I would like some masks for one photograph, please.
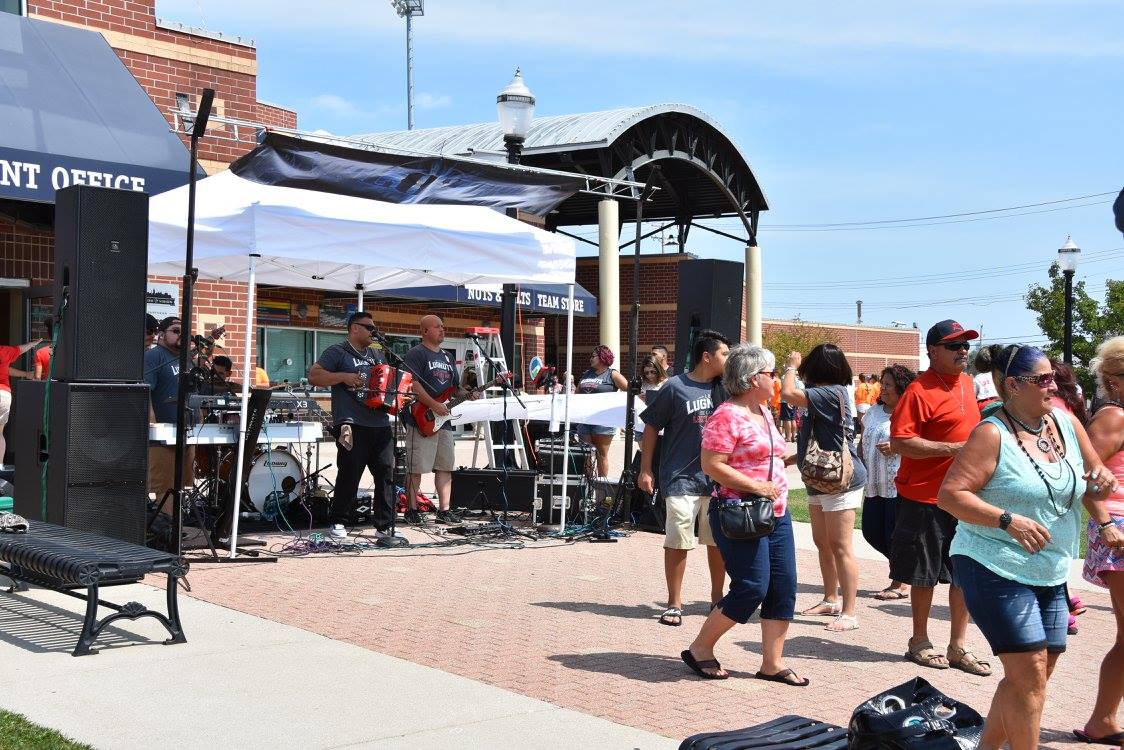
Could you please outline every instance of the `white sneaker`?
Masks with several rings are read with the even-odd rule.
[[[329,528],[328,533],[329,538],[336,540],[344,540],[347,536],[347,529],[341,524],[334,524]]]

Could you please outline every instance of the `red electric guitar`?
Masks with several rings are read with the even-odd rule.
[[[434,400],[447,406],[450,410],[450,414],[442,416],[435,415],[432,410],[425,406],[419,398],[409,409],[418,430],[423,436],[428,437],[437,433],[445,423],[453,418],[451,411],[454,406],[468,399],[469,395],[481,392],[487,388],[511,381],[511,373],[505,373],[497,376],[493,381],[466,391],[461,395],[457,397],[458,387],[451,386],[435,396]]]

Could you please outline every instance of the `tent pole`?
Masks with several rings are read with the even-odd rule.
[[[570,431],[570,394],[573,380],[572,369],[572,356],[574,325],[574,298],[575,288],[572,282],[568,287],[566,366],[564,388],[564,427],[563,436],[564,444],[561,495],[562,499],[561,514],[559,525],[559,532],[565,532],[568,495],[567,490],[570,449],[569,443]],[[553,486],[547,509],[548,515],[553,504]]]
[[[237,558],[237,541],[240,516],[240,506],[242,491],[243,467],[246,445],[248,403],[250,387],[251,350],[252,344],[254,313],[256,263],[261,254],[251,253],[249,257],[245,327],[244,359],[240,411],[240,422],[233,494],[233,510],[230,543],[230,559]]]

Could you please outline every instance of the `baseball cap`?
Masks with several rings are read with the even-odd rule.
[[[181,319],[176,316],[170,316],[161,320],[157,329],[161,332],[164,332],[173,325],[181,323]]]
[[[154,316],[146,313],[146,317],[145,328],[146,333],[155,333],[158,328],[158,323]]]
[[[926,346],[936,345],[956,340],[970,340],[979,338],[978,331],[966,329],[958,322],[950,319],[938,322],[929,329],[926,336]]]

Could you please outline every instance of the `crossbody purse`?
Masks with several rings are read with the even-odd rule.
[[[806,486],[826,494],[838,494],[848,490],[853,476],[854,467],[848,444],[848,439],[844,401],[847,392],[843,388],[839,397],[840,425],[842,432],[841,450],[825,450],[816,439],[814,408],[808,411],[811,422],[807,447],[804,458],[800,465],[801,476]]]
[[[747,541],[760,539],[772,533],[776,525],[776,520],[773,499],[745,492],[738,500],[719,498],[718,512],[721,531],[728,539],[738,541]],[[762,410],[762,414],[769,437],[769,449],[768,458],[770,470],[769,481],[773,479],[773,427]]]

